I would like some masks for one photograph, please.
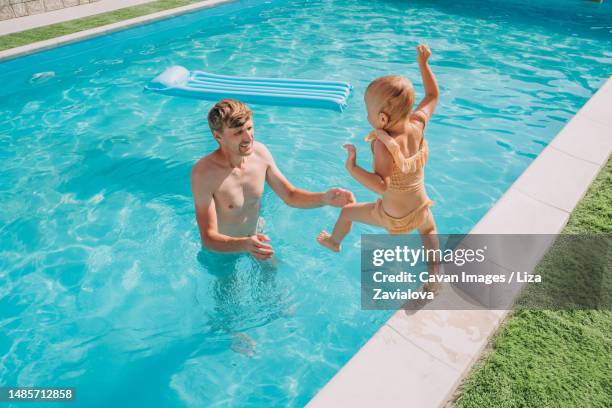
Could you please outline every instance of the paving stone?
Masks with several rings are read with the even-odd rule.
[[[581,159],[593,162],[599,165],[604,165],[607,161],[612,151],[612,130],[602,124],[583,115],[576,115],[571,120],[555,138],[550,145],[555,148]],[[603,92],[610,92],[605,90]]]
[[[459,379],[459,373],[403,338],[393,329],[385,324],[366,344],[336,375],[316,396],[307,406],[307,408],[334,408],[338,407],[367,408],[373,407],[398,408],[414,407],[423,408],[436,408],[442,405]]]
[[[548,147],[537,157],[523,174],[518,178],[513,187],[544,203],[554,206],[570,213],[586,191],[590,183],[596,176],[599,169],[599,165],[582,160],[561,151]]]
[[[62,0],[44,0],[44,7],[46,11],[51,11],[60,9],[65,7],[64,6]]]
[[[1,7],[0,8],[0,20],[5,20],[9,19],[14,18],[16,17],[12,7],[6,5]]]
[[[433,302],[438,302],[435,310],[421,310],[414,312],[399,310],[386,322],[408,341],[447,365],[452,367],[460,373],[466,372],[477,358],[498,326],[500,319],[499,315],[489,310],[467,310],[475,307],[465,299],[465,294],[458,295],[458,289],[446,285]],[[447,310],[437,308],[443,306],[446,302]]]
[[[25,3],[27,12],[28,15],[32,15],[41,13],[45,11],[44,4],[42,0],[34,0]]]
[[[28,14],[25,3],[22,3],[18,4],[13,4],[12,7],[16,17],[22,17],[28,15]]]

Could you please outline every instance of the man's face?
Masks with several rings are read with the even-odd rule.
[[[252,119],[249,119],[242,127],[234,128],[226,128],[221,132],[217,133],[219,137],[218,140],[227,151],[232,155],[247,156],[253,152],[254,144],[254,128]]]

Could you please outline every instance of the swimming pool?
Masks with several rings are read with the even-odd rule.
[[[259,268],[244,257],[238,261],[236,275],[223,274],[223,263],[210,263],[200,252],[189,188],[189,168],[199,157],[216,147],[204,119],[210,103],[143,93],[144,83],[171,64],[236,75],[280,76],[348,80],[356,87],[345,112],[255,106],[256,138],[267,144],[284,173],[298,186],[319,191],[335,184],[353,189],[360,201],[374,198],[344,172],[342,142],[352,141],[358,145],[358,161],[369,161],[368,146],[360,140],[368,128],[361,96],[370,79],[385,73],[406,73],[421,91],[413,49],[418,42],[426,41],[434,52],[431,63],[442,89],[441,103],[427,133],[431,154],[426,178],[440,232],[467,232],[611,73],[610,5],[569,2],[509,2],[484,8],[481,1],[382,1],[346,0],[247,2],[230,4],[0,64],[0,156],[2,163],[0,186],[0,383],[9,385],[70,386],[77,388],[77,406],[303,406],[388,317],[389,313],[359,311],[359,233],[377,230],[359,226],[347,239],[343,255],[328,254],[313,240],[320,229],[334,223],[338,209],[293,210],[266,191],[263,213],[280,261],[276,271]]]

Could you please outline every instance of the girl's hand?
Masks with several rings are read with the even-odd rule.
[[[351,144],[345,144],[342,146],[346,149],[348,154],[345,166],[349,171],[354,167],[356,166],[356,149],[355,145]]]
[[[419,63],[426,63],[431,54],[430,50],[426,45],[422,44],[416,47],[417,51],[417,59]]]
[[[347,190],[340,188],[332,188],[324,193],[323,200],[323,204],[338,207],[343,207],[348,204],[354,203],[356,201],[353,193]]]

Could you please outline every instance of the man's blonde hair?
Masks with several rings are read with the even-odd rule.
[[[415,100],[414,90],[410,80],[404,77],[396,75],[391,75],[378,78],[371,82],[366,90],[366,94],[374,98],[377,102],[377,108],[379,113],[384,113],[389,117],[388,128],[411,114]]]
[[[232,99],[223,99],[214,105],[210,110],[208,114],[208,123],[211,131],[221,132],[226,128],[238,128],[243,126],[246,122],[252,118],[252,111],[243,102]]]

